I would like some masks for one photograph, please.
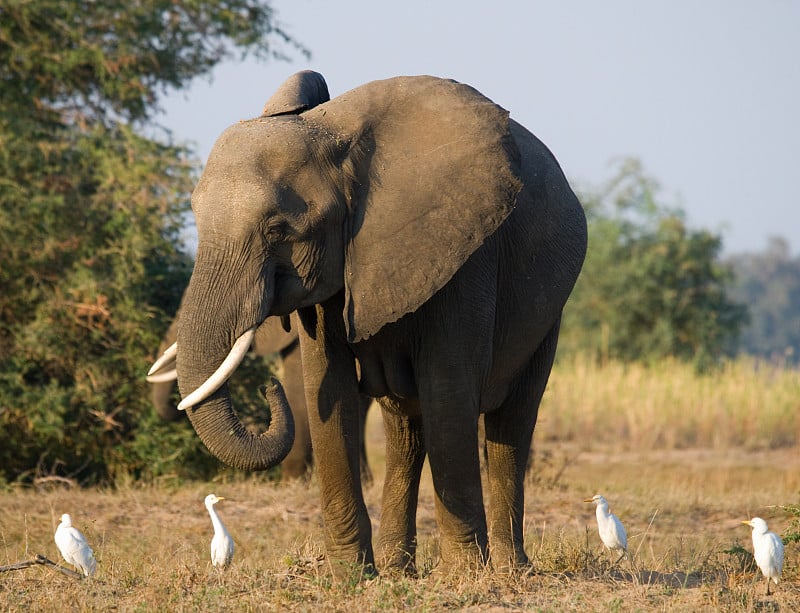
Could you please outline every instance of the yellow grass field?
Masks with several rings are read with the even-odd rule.
[[[766,518],[772,530],[785,535],[791,526],[785,506],[800,504],[800,451],[796,444],[800,396],[800,378],[793,372],[728,370],[704,380],[684,373],[649,370],[611,365],[602,368],[576,363],[557,367],[540,414],[526,501],[526,548],[534,566],[529,574],[511,577],[487,572],[449,579],[436,573],[437,542],[430,478],[425,478],[418,511],[420,579],[388,578],[331,584],[326,568],[316,483],[277,483],[229,472],[213,483],[118,484],[117,488],[83,490],[58,486],[0,491],[0,566],[27,560],[39,553],[61,563],[52,537],[60,515],[68,511],[94,547],[99,569],[93,580],[76,581],[42,565],[0,574],[1,610],[238,611],[427,611],[450,610],[485,611],[800,611],[800,551],[796,543],[787,545],[783,581],[766,597],[763,580],[749,561],[750,529],[739,522],[756,515]],[[581,501],[597,492],[604,494],[627,527],[632,558],[612,568],[609,554],[602,552],[594,520],[594,507]],[[217,508],[237,544],[232,567],[221,574],[210,566],[208,549],[212,531],[202,498],[212,491],[227,498]],[[370,412],[367,447],[377,481],[365,492],[375,531],[379,529],[383,458],[382,430],[378,411]]]
[[[556,363],[544,398],[537,429],[537,437],[563,441],[574,441],[584,448],[611,445],[613,449],[685,449],[690,448],[764,450],[800,445],[800,372],[746,359],[729,362],[716,371],[698,376],[691,366],[673,361],[665,361],[649,367],[637,363],[627,364],[613,362],[602,366],[579,356],[572,360]]]

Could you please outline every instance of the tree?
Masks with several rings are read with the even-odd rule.
[[[186,2],[167,0],[103,0],[7,0],[0,8],[0,76],[4,85],[0,97],[4,106],[10,102],[24,105],[13,114],[59,116],[79,121],[83,118],[103,119],[148,120],[158,111],[158,97],[170,88],[182,89],[195,77],[208,74],[221,60],[251,53],[260,58],[287,58],[287,46],[308,55],[308,51],[291,38],[276,22],[274,12],[268,3],[257,0],[197,0]],[[29,102],[35,106],[24,109]]]
[[[742,352],[792,364],[800,364],[800,257],[791,257],[788,241],[777,237],[771,239],[764,253],[745,253],[732,256],[727,261],[735,272],[736,280],[731,293],[734,298],[749,305],[751,320],[742,333],[741,346]]]
[[[737,335],[747,316],[745,308],[729,299],[727,291],[733,279],[730,269],[720,262],[721,238],[707,231],[688,229],[681,209],[662,206],[657,200],[659,187],[654,180],[644,175],[640,163],[635,160],[626,160],[618,173],[602,191],[583,196],[589,227],[589,247],[585,265],[565,314],[565,351],[583,349],[603,358],[649,361],[669,356],[692,361],[702,368],[734,350]]]
[[[307,52],[278,27],[269,4],[252,0],[204,0],[180,3],[169,0],[94,1],[68,0],[9,0],[0,9],[0,299],[0,476],[10,480],[51,471],[89,481],[105,479],[132,466],[149,467],[137,451],[148,446],[136,438],[146,435],[140,426],[150,411],[142,372],[152,348],[174,312],[191,270],[191,260],[181,246],[180,236],[196,166],[186,149],[168,140],[143,137],[144,130],[154,133],[159,97],[171,88],[181,88],[235,53],[282,58],[286,46]],[[185,453],[199,453],[186,438]]]

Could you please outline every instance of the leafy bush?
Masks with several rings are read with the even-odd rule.
[[[90,10],[79,0],[44,0],[0,5],[0,279],[0,478],[9,481],[55,475],[87,483],[111,480],[117,475],[158,476],[185,464],[205,476],[213,469],[196,436],[177,425],[155,424],[144,377],[151,355],[187,284],[192,263],[180,240],[197,165],[184,147],[141,134],[164,134],[153,122],[159,96],[169,88],[182,88],[235,51],[279,58],[284,43],[306,52],[276,25],[270,4],[256,0],[203,1],[188,3],[165,3],[155,0],[93,2]]]

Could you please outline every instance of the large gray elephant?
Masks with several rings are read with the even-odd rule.
[[[371,527],[358,476],[358,391],[380,400],[386,432],[386,473],[377,550],[379,567],[414,572],[416,538],[415,516],[421,468],[427,453],[434,483],[442,569],[455,569],[490,562],[498,569],[528,564],[523,547],[524,476],[539,405],[554,359],[562,310],[583,264],[587,239],[585,215],[552,153],[534,136],[474,88],[449,80],[419,75],[372,82],[297,114],[266,115],[229,127],[216,142],[191,200],[199,236],[195,267],[183,304],[176,350],[181,404],[208,450],[225,462],[244,469],[264,469],[279,461],[288,449],[292,418],[278,381],[267,392],[279,415],[264,434],[255,437],[240,424],[225,383],[257,327],[269,316],[290,316],[300,338],[310,425],[321,492],[328,558],[335,573],[353,563],[374,569]],[[484,414],[489,514],[483,506],[478,447],[478,420]]]
[[[258,356],[276,355],[280,359],[281,377],[286,395],[292,411],[295,435],[291,449],[281,464],[281,477],[286,478],[308,478],[313,464],[312,442],[310,436],[303,383],[301,355],[297,330],[285,331],[278,317],[267,318],[256,331],[251,349]],[[175,421],[184,415],[172,400],[177,376],[176,370],[166,365],[160,372],[148,377],[151,386],[151,399],[158,416],[167,421]],[[360,395],[360,460],[362,484],[372,483],[372,476],[367,459],[364,439],[366,418],[371,399],[367,396]],[[159,355],[177,340],[179,311],[163,338],[158,351]]]

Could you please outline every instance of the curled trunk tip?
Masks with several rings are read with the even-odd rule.
[[[271,376],[268,384],[262,388],[262,392],[270,406],[271,418],[269,429],[270,433],[275,427],[282,435],[283,446],[278,451],[282,454],[281,461],[289,453],[294,441],[295,432],[293,415],[282,385],[276,377]]]
[[[230,466],[242,470],[251,471],[266,470],[276,466],[282,462],[291,450],[294,440],[294,422],[291,410],[281,383],[273,377],[267,385],[261,389],[270,405],[271,418],[268,429],[260,434],[255,434],[247,430],[231,406],[227,388],[221,390],[205,401],[187,411],[188,416],[195,430],[211,453],[221,461]]]

